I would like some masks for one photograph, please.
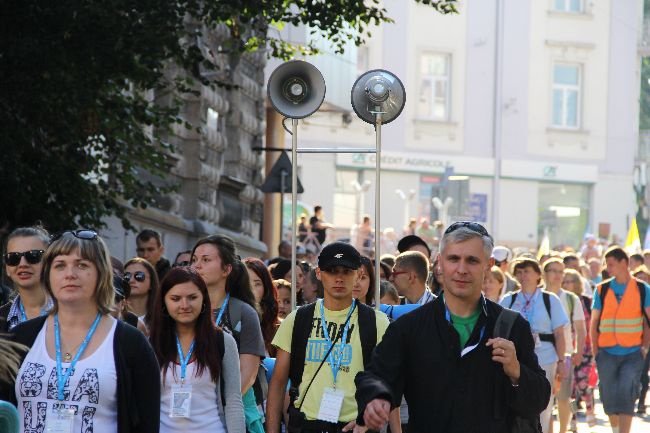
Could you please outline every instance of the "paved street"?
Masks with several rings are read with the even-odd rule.
[[[603,410],[603,406],[598,399],[596,407],[596,416],[598,421],[597,425],[593,427],[589,427],[582,416],[579,419],[577,433],[611,433],[612,431],[608,419]],[[645,417],[635,416],[631,433],[650,433],[650,414],[646,414]],[[554,432],[559,432],[559,424],[556,420],[554,428]],[[596,390],[596,396],[599,394]]]

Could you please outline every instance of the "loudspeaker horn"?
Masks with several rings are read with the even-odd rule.
[[[404,85],[399,78],[390,72],[382,69],[378,69],[368,71],[359,77],[355,82],[351,91],[351,104],[356,114],[365,122],[372,124],[376,124],[376,114],[381,113],[381,124],[387,124],[399,116],[406,102]]]
[[[325,97],[326,87],[324,79],[320,71],[314,65],[302,60],[295,60],[284,63],[275,69],[268,80],[267,89],[269,99],[276,111],[288,118],[297,119],[305,118],[318,110]]]

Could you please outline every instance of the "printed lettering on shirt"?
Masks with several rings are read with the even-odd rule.
[[[314,318],[312,326],[312,337],[308,341],[306,353],[306,362],[321,362],[329,349],[323,331],[320,318]],[[346,344],[337,343],[332,350],[333,359],[337,360],[341,353],[343,354],[340,371],[343,367],[351,364],[352,360],[352,350],[351,339],[355,325],[351,324],[349,328],[346,340]],[[327,327],[330,338],[341,341],[344,330],[344,325],[333,322],[328,322]]]
[[[83,405],[59,403],[58,398],[56,367],[52,367],[50,374],[46,377],[46,366],[29,362],[18,380],[21,397],[26,398],[43,399],[43,390],[46,386],[45,399],[50,402],[23,400],[24,419],[23,424],[25,433],[43,433],[48,413],[58,409],[73,409],[76,416],[81,407],[81,433],[93,433],[94,429],[93,419],[98,408],[89,404],[98,405],[100,400],[99,387],[99,377],[97,369],[93,368],[84,369],[80,379],[72,392],[69,388],[70,380],[69,378],[64,388],[64,401],[82,402],[86,401],[88,405]],[[70,377],[76,376],[74,369]],[[63,374],[66,374],[67,369],[63,369]],[[47,379],[47,384],[43,383]]]

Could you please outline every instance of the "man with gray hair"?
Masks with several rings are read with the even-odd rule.
[[[440,243],[439,264],[445,291],[441,296],[397,320],[390,325],[381,343],[375,348],[370,367],[356,376],[358,412],[357,424],[376,430],[388,421],[390,410],[398,405],[403,394],[409,406],[408,432],[498,432],[511,431],[511,426],[523,420],[539,428],[539,417],[550,396],[550,385],[536,359],[530,326],[523,317],[517,315],[506,339],[495,335],[495,325],[503,308],[482,296],[483,279],[493,264],[491,256],[494,241],[482,225],[474,222],[460,221],[447,227]]]

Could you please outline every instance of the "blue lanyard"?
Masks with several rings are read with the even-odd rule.
[[[523,291],[521,293],[523,300],[522,310],[521,313],[523,313],[526,319],[532,327],[532,320],[534,316],[535,307],[536,307],[538,289],[537,288],[531,297],[527,299]]]
[[[465,356],[472,351],[477,348],[484,336],[486,326],[485,324],[481,327],[479,338],[476,344],[466,347],[461,349],[461,357]],[[445,301],[444,295],[442,295],[444,307],[445,307],[445,317],[448,323],[453,326],[453,323],[451,319],[451,315],[446,304],[446,299]],[[484,301],[483,295],[481,295],[481,303],[485,302]]]
[[[66,383],[74,370],[76,363],[82,355],[96,330],[97,327],[101,319],[101,314],[98,312],[96,317],[81,345],[80,346],[78,351],[66,371],[65,376],[62,372],[61,347],[58,314],[54,314],[54,334],[55,340],[56,360],[57,378],[58,400],[63,402],[64,398],[64,388]]]
[[[230,297],[230,293],[228,293],[221,307],[218,315],[215,322],[216,326],[220,326],[221,320],[222,317],[224,312],[227,308],[229,301]]]
[[[349,320],[356,306],[356,299],[353,299],[352,305],[350,307],[346,319],[339,351],[338,360],[334,361],[334,350],[331,351],[328,359],[334,380],[334,388],[336,385],[337,375],[344,356],[344,346],[345,346],[350,325]],[[321,301],[320,307],[321,321],[324,336],[327,343],[327,349],[328,351],[333,344],[327,329],[327,325],[324,312],[324,301]]]
[[[24,322],[28,320],[24,307],[22,303],[22,299],[20,299],[19,302],[19,308],[21,315],[21,322]],[[43,307],[42,309],[41,307],[40,316],[42,316],[46,314],[46,312],[45,307]]]
[[[177,334],[176,339],[177,348],[181,369],[181,383],[185,383],[184,382],[186,375],[186,368],[188,364],[194,349],[195,341],[193,340],[189,347],[188,352],[186,356],[184,356],[182,348]]]

